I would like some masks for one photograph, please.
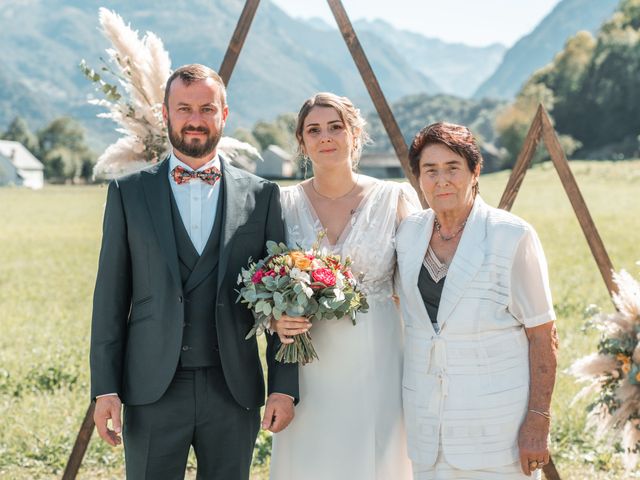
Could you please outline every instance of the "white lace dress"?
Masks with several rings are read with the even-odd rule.
[[[319,359],[300,368],[300,402],[297,406],[294,421],[283,431],[274,435],[270,476],[272,480],[408,480],[412,477],[411,466],[407,453],[402,410],[401,387],[403,349],[402,328],[398,310],[392,300],[393,280],[396,264],[395,249],[398,203],[405,202],[411,209],[416,208],[417,197],[409,185],[379,181],[370,188],[335,245],[329,245],[325,236],[321,245],[343,257],[349,255],[353,260],[353,272],[363,272],[363,289],[367,294],[370,307],[368,314],[358,314],[356,327],[348,318],[315,322],[310,331]],[[317,233],[323,228],[302,186],[282,188],[281,198],[289,245],[309,248],[316,241]]]

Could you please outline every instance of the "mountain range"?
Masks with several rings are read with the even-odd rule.
[[[519,91],[524,83],[535,71],[551,62],[556,54],[561,51],[566,41],[580,30],[586,30],[592,33],[596,32],[603,22],[609,18],[619,4],[619,0],[562,0],[554,8],[530,33],[519,40],[506,52],[502,61],[496,70],[478,87],[473,96],[478,99],[487,97],[505,99],[512,99]]]
[[[218,68],[245,2],[240,0],[141,0],[134,2],[123,0],[1,0],[0,21],[0,131],[18,114],[24,117],[32,128],[39,128],[56,116],[69,115],[79,119],[87,129],[93,145],[99,148],[114,140],[114,124],[94,116],[102,110],[87,104],[87,98],[96,94],[77,66],[82,59],[95,68],[101,67],[100,60],[109,44],[99,31],[97,10],[102,6],[114,10],[142,34],[151,30],[163,40],[174,65],[196,62]],[[348,96],[365,112],[373,109],[368,94],[344,42],[336,27],[320,20],[304,20],[291,17],[268,0],[262,0],[229,85],[230,117],[228,131],[240,126],[249,128],[258,120],[270,120],[280,113],[297,110],[305,98],[317,91],[331,91]],[[559,51],[568,36],[596,21],[594,9],[604,15],[602,4],[617,3],[613,0],[563,0],[540,25],[551,25],[535,35],[536,30],[505,53],[505,46],[474,47],[447,43],[415,33],[400,30],[381,20],[354,22],[355,29],[387,99],[392,103],[408,95],[427,94],[449,94],[465,98],[483,91],[493,96],[506,72],[513,78],[526,78],[537,68],[521,58],[532,56],[540,36],[552,35]],[[562,4],[579,4],[591,7],[572,12],[571,25],[560,32],[550,31],[559,22],[549,18],[563,13]]]

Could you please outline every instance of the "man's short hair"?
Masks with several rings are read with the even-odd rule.
[[[194,82],[204,80],[210,78],[219,85],[222,96],[222,106],[226,106],[226,87],[221,77],[212,69],[206,66],[199,64],[189,64],[180,67],[171,74],[166,83],[164,97],[164,105],[168,108],[168,103],[171,84],[177,78],[179,78],[188,86]]]

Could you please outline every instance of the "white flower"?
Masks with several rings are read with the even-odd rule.
[[[308,298],[311,298],[313,295],[313,291],[307,284],[303,283],[301,283],[302,289],[305,294]]]
[[[297,268],[292,268],[289,274],[289,275],[291,279],[295,280],[299,280],[303,286],[307,286],[304,284],[309,284],[311,281],[309,274]]]
[[[336,300],[341,301],[343,301],[345,298],[344,294],[340,288],[335,288],[333,289],[333,293],[334,295]]]

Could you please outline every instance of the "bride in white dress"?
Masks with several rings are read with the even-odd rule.
[[[281,199],[289,246],[311,247],[321,229],[327,232],[320,245],[343,257],[350,255],[354,273],[362,273],[362,288],[366,292],[370,308],[368,314],[358,314],[356,327],[348,318],[315,322],[310,331],[319,359],[299,368],[300,398],[294,419],[287,429],[274,435],[270,475],[271,480],[409,480],[413,474],[407,453],[401,401],[401,383],[403,350],[401,321],[393,297],[393,278],[396,266],[395,249],[395,233],[401,219],[419,206],[417,196],[409,185],[377,180],[354,172],[353,168],[366,138],[363,119],[348,99],[328,93],[319,93],[305,102],[299,114],[296,132],[301,153],[312,161],[314,177],[281,191]],[[305,319],[284,317],[273,325],[284,342],[291,341],[288,336],[306,331],[308,324]]]

